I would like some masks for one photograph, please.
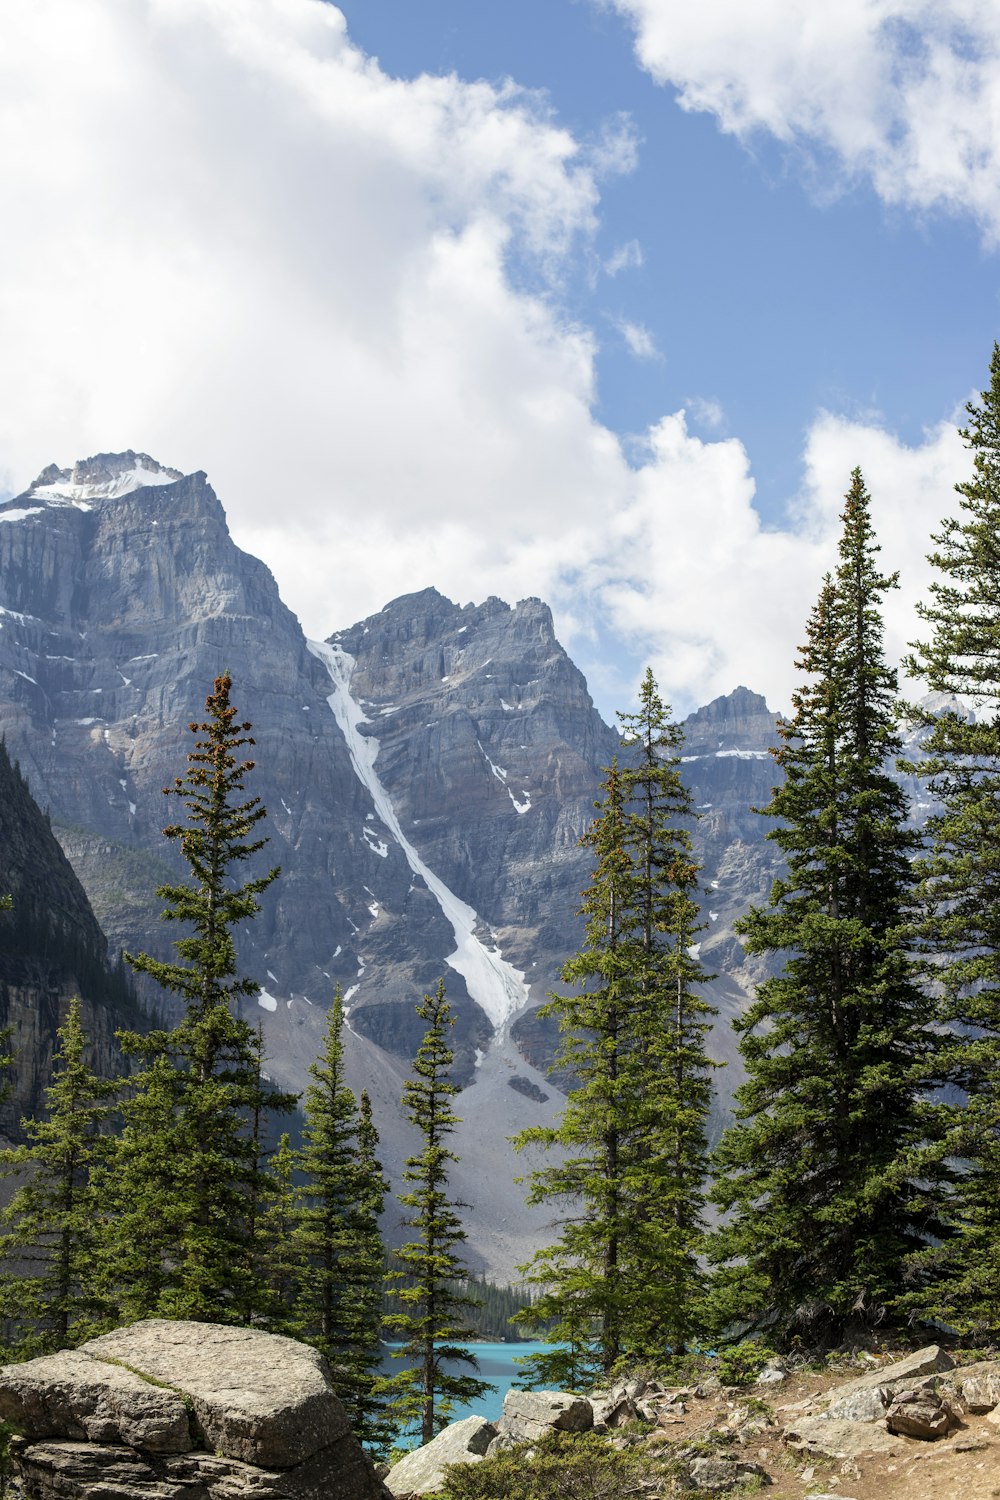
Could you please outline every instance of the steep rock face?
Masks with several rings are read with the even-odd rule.
[[[618,738],[597,716],[582,676],[556,640],[549,608],[534,598],[512,608],[496,598],[462,608],[430,589],[393,601],[383,611],[330,639],[354,660],[349,689],[369,720],[363,732],[377,741],[377,771],[406,834],[428,865],[485,920],[485,935],[523,975],[534,1002],[543,999],[565,957],[578,943],[581,928],[576,913],[591,861],[578,842],[590,822],[601,771],[617,749]]]
[[[50,1077],[57,1032],[72,997],[81,997],[85,1027],[91,1042],[89,1061],[96,1070],[108,1076],[122,1070],[123,1063],[114,1035],[116,1029],[135,1026],[141,1020],[125,977],[108,966],[105,940],[80,883],[17,767],[12,765],[5,746],[0,743],[0,893],[12,895],[14,909],[0,912],[0,1028],[10,1028],[14,1066],[3,1082],[10,1087],[9,1097],[0,1104],[0,1133],[18,1138],[22,1118],[39,1114]]]
[[[284,872],[253,928],[242,936],[244,960],[284,1001],[351,981],[360,964],[355,935],[372,923],[366,886],[378,882],[380,903],[406,907],[410,872],[395,853],[377,859],[362,835],[371,804],[350,766],[343,742],[325,701],[323,674],[265,567],[233,546],[221,507],[203,474],[181,477],[140,455],[101,456],[69,471],[47,470],[25,495],[0,510],[0,566],[4,607],[0,620],[0,668],[5,680],[0,722],[52,816],[54,825],[82,878],[113,946],[167,953],[173,933],[161,927],[155,887],[182,871],[160,830],[183,809],[164,800],[161,790],[183,772],[192,740],[187,724],[204,715],[204,700],[216,674],[227,668],[234,677],[234,701],[254,721],[257,765],[251,788],[267,805],[269,846],[258,862],[280,862]],[[395,945],[404,962],[418,957],[404,940]]]
[[[584,870],[577,846],[609,739],[576,672],[553,638],[548,611],[533,601],[512,612],[496,602],[464,612],[433,594],[417,627],[407,627],[408,600],[389,608],[383,654],[412,670],[410,739],[379,738],[391,715],[370,713],[355,695],[403,696],[399,680],[375,682],[375,640],[363,646],[364,625],[330,645],[307,643],[264,566],[232,544],[218,500],[202,474],[182,476],[130,452],[44,472],[26,494],[0,508],[0,726],[28,774],[115,948],[169,955],[175,930],[162,922],[155,887],[186,873],[160,830],[184,811],[161,793],[182,771],[215,674],[231,671],[234,703],[254,722],[256,767],[247,786],[269,809],[259,869],[280,863],[282,879],[265,894],[261,916],[239,935],[241,967],[266,989],[248,1013],[265,1024],[269,1069],[282,1084],[301,1089],[318,1051],[333,986],[340,983],[349,1015],[349,1069],[372,1092],[389,1172],[396,1176],[414,1141],[399,1113],[400,1086],[422,1031],[413,1002],[443,974],[456,1009],[457,1072],[466,1083],[458,1148],[470,1165],[456,1191],[481,1200],[484,1166],[493,1187],[482,1225],[485,1261],[499,1270],[522,1258],[531,1232],[504,1138],[516,1129],[550,1120],[559,1098],[513,1047],[506,1022],[533,990],[544,994],[565,951]],[[430,654],[449,651],[448,633],[480,642],[468,658],[484,675],[481,696],[473,672],[438,697],[430,693]],[[489,685],[491,652],[509,663],[496,689]],[[404,648],[406,629],[422,632],[421,653]],[[353,681],[347,646],[354,645],[364,687]],[[147,990],[144,997],[171,1015],[171,1001]]]
[[[698,814],[693,830],[694,847],[703,868],[701,959],[715,976],[708,993],[721,1014],[712,1040],[715,1057],[729,1064],[720,1091],[726,1098],[738,1082],[739,1066],[730,1022],[752,1000],[755,985],[774,968],[767,958],[747,956],[731,926],[752,904],[765,904],[782,865],[781,851],[765,837],[773,823],[752,810],[767,804],[779,777],[771,751],[778,742],[775,718],[762,696],[741,686],[695,712],[684,722],[683,773]]]
[[[443,975],[458,1016],[454,1036],[460,1082],[457,1193],[476,1205],[469,1216],[488,1265],[501,1272],[523,1257],[534,1236],[505,1137],[524,1126],[550,1122],[561,1104],[547,1073],[556,1035],[534,1009],[557,984],[560,967],[581,941],[580,896],[590,877],[590,855],[578,845],[619,737],[598,718],[581,676],[555,638],[550,612],[539,600],[458,606],[431,589],[404,597],[323,643],[307,643],[265,566],[233,545],[220,504],[203,474],[183,475],[130,452],[46,470],[24,495],[0,508],[0,722],[115,948],[170,954],[174,928],[161,922],[156,887],[186,873],[160,830],[184,810],[161,793],[182,771],[214,676],[231,671],[234,703],[254,723],[256,767],[246,789],[269,809],[259,869],[283,867],[258,919],[239,934],[241,966],[265,987],[249,1016],[264,1022],[270,1070],[283,1085],[302,1089],[319,1045],[334,984],[344,992],[350,1077],[372,1093],[388,1168],[396,1176],[414,1141],[399,1111],[400,1088],[423,1029],[413,1003]],[[768,801],[774,721],[761,698],[742,687],[693,714],[685,726],[684,771],[700,813],[692,832],[705,869],[703,959],[716,974],[708,993],[721,1012],[713,1044],[720,1059],[735,1055],[728,1020],[746,1005],[760,966],[747,959],[730,926],[751,900],[765,899],[779,861],[750,806]],[[171,1000],[147,988],[143,999],[171,1014]]]

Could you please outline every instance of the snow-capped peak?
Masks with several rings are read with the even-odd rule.
[[[24,498],[39,499],[48,504],[64,504],[84,508],[101,500],[121,497],[141,488],[173,484],[184,476],[179,471],[162,465],[148,455],[129,451],[117,454],[101,454],[75,463],[71,469],[61,469],[51,464],[35,480]]]

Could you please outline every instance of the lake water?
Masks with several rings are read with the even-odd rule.
[[[521,1368],[514,1363],[515,1359],[539,1352],[552,1346],[537,1342],[469,1343],[468,1348],[478,1361],[480,1377],[496,1386],[496,1390],[475,1401],[457,1406],[449,1421],[457,1421],[472,1415],[482,1416],[494,1422],[501,1416],[504,1395],[518,1377]],[[381,1368],[383,1374],[392,1374],[404,1368],[403,1362],[392,1358],[387,1349]],[[467,1365],[452,1364],[444,1366],[451,1374],[475,1374]]]

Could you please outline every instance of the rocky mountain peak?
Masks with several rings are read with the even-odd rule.
[[[741,685],[728,694],[718,697],[688,717],[684,724],[684,758],[742,754],[766,756],[769,748],[777,742],[775,727],[777,717],[768,707],[764,697]]]
[[[183,477],[180,471],[164,466],[147,454],[128,450],[122,453],[103,453],[75,462],[71,468],[60,468],[54,463],[45,468],[20,499],[41,499],[50,503],[92,504],[104,499],[120,497],[141,488],[173,484]]]

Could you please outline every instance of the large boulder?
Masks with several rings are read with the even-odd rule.
[[[594,1411],[590,1401],[571,1393],[547,1390],[537,1391],[510,1389],[504,1398],[503,1415],[498,1425],[500,1437],[515,1442],[535,1441],[551,1430],[578,1432],[587,1430],[593,1426]]]
[[[290,1468],[342,1438],[348,1431],[347,1417],[332,1391],[326,1365],[318,1352],[294,1340],[247,1328],[161,1320],[148,1320],[101,1336],[81,1346],[80,1352],[105,1363],[119,1363],[154,1381],[161,1381],[190,1398],[195,1422],[207,1448],[228,1457],[267,1468]]]
[[[846,1383],[838,1388],[825,1413],[826,1418],[833,1421],[874,1422],[882,1420],[896,1390],[904,1387],[913,1388],[918,1386],[930,1389],[936,1384],[935,1377],[954,1368],[954,1359],[938,1346],[932,1345],[921,1349],[901,1360]]]
[[[420,1495],[437,1492],[441,1487],[446,1466],[455,1463],[480,1462],[497,1435],[497,1428],[483,1417],[473,1416],[447,1426],[429,1443],[409,1453],[391,1468],[384,1483],[394,1496]]]
[[[752,1483],[758,1487],[771,1485],[773,1482],[765,1469],[760,1464],[722,1457],[710,1457],[702,1456],[690,1461],[689,1478],[691,1485],[699,1491],[712,1493],[733,1491],[737,1487]]]
[[[868,1454],[884,1454],[905,1452],[905,1440],[888,1432],[883,1426],[868,1422],[844,1420],[830,1420],[823,1417],[803,1417],[786,1426],[782,1435],[787,1446],[804,1455],[846,1459]]]
[[[14,1459],[27,1496],[35,1500],[104,1494],[116,1497],[151,1496],[158,1500],[228,1500],[241,1496],[294,1496],[298,1500],[374,1500],[385,1493],[353,1434],[318,1353],[292,1340],[256,1330],[199,1323],[150,1320],[94,1339],[77,1350],[0,1369],[0,1415],[21,1433]]]
[[[978,1414],[992,1412],[1000,1402],[1000,1361],[982,1361],[957,1368],[945,1383],[949,1388],[955,1390],[967,1411]]]
[[[0,1417],[30,1439],[61,1438],[98,1443],[122,1443],[146,1452],[181,1453],[191,1450],[193,1439],[188,1409],[179,1391],[155,1385],[127,1368],[98,1361],[82,1351],[66,1351],[0,1370]]]
[[[932,1440],[945,1436],[959,1424],[959,1416],[949,1403],[936,1391],[918,1388],[896,1390],[886,1415],[886,1426],[890,1433],[926,1440]]]

